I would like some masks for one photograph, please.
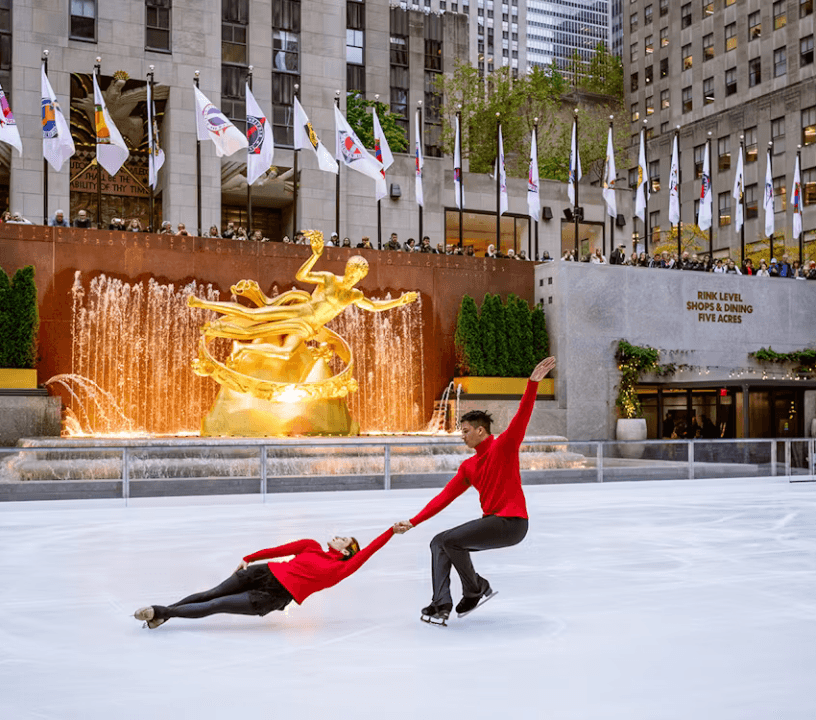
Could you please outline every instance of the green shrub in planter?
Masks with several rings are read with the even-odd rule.
[[[32,369],[36,366],[37,352],[36,343],[39,323],[36,286],[34,282],[34,266],[28,266],[18,270],[10,282],[5,270],[0,269],[0,367],[19,369]]]

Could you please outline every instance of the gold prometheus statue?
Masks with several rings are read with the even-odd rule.
[[[211,377],[222,386],[212,408],[202,422],[202,435],[257,436],[306,434],[350,435],[359,433],[359,426],[349,415],[346,396],[358,389],[353,374],[353,354],[346,340],[324,326],[352,304],[370,312],[379,312],[410,303],[417,299],[417,293],[409,292],[392,301],[373,301],[355,286],[368,273],[368,261],[360,256],[353,256],[347,261],[344,276],[311,271],[324,249],[322,232],[307,231],[313,255],[296,272],[296,280],[317,286],[311,294],[298,290],[288,291],[274,298],[266,297],[255,281],[243,280],[231,287],[232,294],[245,297],[256,306],[251,307],[235,302],[206,301],[191,295],[187,301],[190,306],[221,313],[223,317],[202,327],[198,359],[192,363],[195,374]],[[209,344],[213,337],[233,340],[232,352],[223,363],[212,355]],[[335,355],[342,361],[343,369],[334,374],[328,364]]]

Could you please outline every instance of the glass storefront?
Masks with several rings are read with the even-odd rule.
[[[489,245],[496,245],[496,213],[465,211],[462,215],[462,245],[466,252],[469,247],[473,247],[473,253],[479,257],[484,257]],[[529,217],[505,214],[501,217],[500,230],[500,252],[507,256],[507,251],[512,248],[516,254],[523,250],[528,258],[534,257],[534,248]],[[448,246],[459,246],[459,211],[447,209],[445,213],[445,240]],[[436,246],[435,238],[431,238],[431,244]]]

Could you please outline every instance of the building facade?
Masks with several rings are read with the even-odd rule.
[[[649,204],[650,247],[666,239],[668,227],[668,185],[673,134],[679,127],[681,223],[696,223],[705,145],[710,141],[713,222],[712,243],[715,255],[739,257],[742,240],[733,223],[737,203],[732,194],[740,141],[745,142],[745,249],[762,249],[767,256],[780,254],[783,242],[790,248],[799,244],[792,234],[793,173],[797,150],[801,147],[804,258],[816,253],[816,168],[816,84],[814,80],[814,25],[812,0],[694,0],[670,4],[669,0],[635,0],[623,3],[625,103],[631,125],[630,186],[637,180],[637,139],[645,127],[652,194]],[[764,231],[763,193],[765,184],[767,150],[771,148],[775,225],[773,249]]]

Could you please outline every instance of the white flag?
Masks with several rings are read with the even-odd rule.
[[[538,221],[540,217],[541,206],[540,201],[539,174],[537,152],[537,129],[535,126],[531,138],[530,159],[528,173],[528,192],[527,196],[528,208],[528,214],[532,220]]]
[[[242,132],[235,127],[218,108],[214,106],[200,90],[194,85],[196,104],[197,136],[198,140],[210,139],[215,144],[217,157],[230,156],[241,149],[246,149],[248,145],[247,139]]]
[[[771,154],[769,149],[767,155],[766,174],[763,206],[765,215],[765,234],[769,237],[773,235],[775,227],[774,210],[774,192],[772,174]]]
[[[43,63],[41,78],[43,149],[43,156],[55,170],[59,172],[64,162],[75,153],[75,148],[69,127],[63,115],[45,71],[45,66]]]
[[[650,196],[650,184],[646,162],[645,147],[645,133],[641,129],[638,168],[638,178],[636,190],[636,215],[641,221],[645,223],[645,219],[646,205]]]
[[[582,173],[580,157],[577,139],[577,121],[574,121],[572,132],[569,169],[568,186],[568,196],[572,204],[575,205],[575,183],[580,181],[582,177]]]
[[[743,212],[744,190],[743,150],[741,144],[737,161],[736,174],[732,194],[735,201],[735,229],[738,233],[742,227],[744,220]]]
[[[464,210],[464,193],[462,181],[462,172],[461,149],[460,135],[461,131],[458,113],[456,117],[455,134],[455,143],[453,163],[455,204],[458,209]]]
[[[498,134],[498,166],[500,194],[500,202],[499,215],[504,214],[508,209],[508,198],[507,181],[505,161],[505,157],[503,149],[503,143],[501,127],[499,125]]]
[[[615,190],[616,184],[616,167],[614,155],[614,149],[612,131],[611,126],[608,131],[607,154],[604,171],[603,186],[602,194],[607,206],[607,214],[616,219],[617,211]]]
[[[697,226],[704,231],[712,227],[713,206],[709,156],[709,147],[710,143],[706,142],[705,148],[701,182],[701,187]]]
[[[382,128],[377,115],[376,108],[373,108],[373,126],[375,157],[383,165],[383,170],[386,170],[394,163],[393,156]]]
[[[151,85],[148,81],[147,89],[148,131],[149,157],[149,186],[153,188],[157,187],[157,176],[159,171],[163,165],[165,160],[165,154],[161,147],[159,139],[158,124],[156,120],[155,105],[152,95]]]
[[[387,192],[385,179],[381,163],[367,151],[336,105],[334,109],[336,126],[336,158],[341,161],[347,166],[375,180],[375,197],[379,200],[386,196]]]
[[[270,169],[274,159],[274,144],[271,127],[266,117],[257,103],[247,83],[246,92],[246,114],[248,151],[247,162],[247,181],[250,186]]]
[[[669,188],[669,213],[668,218],[671,225],[678,225],[680,221],[679,175],[679,159],[678,136],[675,134],[673,141],[673,145],[670,171]]]
[[[319,139],[296,96],[294,102],[294,149],[310,149],[315,153],[318,163],[319,169],[326,172],[339,173],[339,168],[338,164]]]
[[[802,231],[802,214],[800,170],[799,159],[798,155],[796,157],[792,193],[792,223],[793,237],[798,238]]]
[[[0,141],[8,143],[17,149],[19,154],[22,155],[22,145],[20,135],[13,114],[1,86],[0,88]]]
[[[421,147],[420,128],[421,117],[419,111],[416,112],[415,135],[415,171],[416,175],[415,188],[416,201],[419,206],[424,206],[424,198],[422,180],[422,168],[424,164]]]
[[[97,159],[99,163],[113,178],[129,157],[129,152],[121,135],[111,119],[98,84],[96,72],[93,77],[95,114],[95,124]]]

